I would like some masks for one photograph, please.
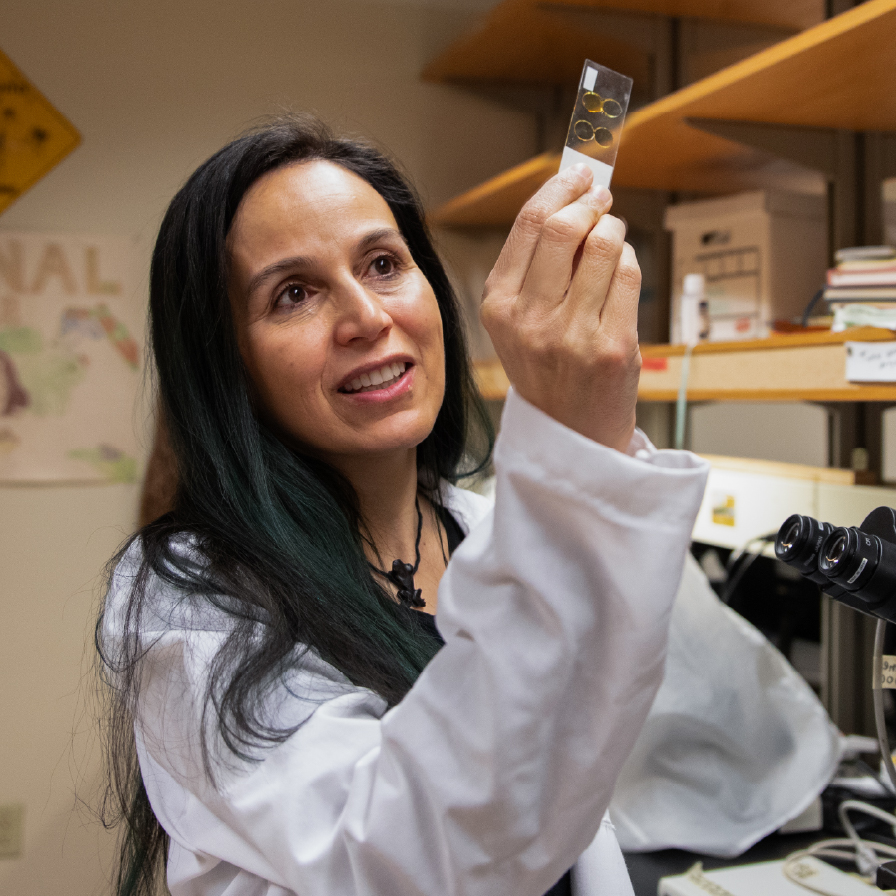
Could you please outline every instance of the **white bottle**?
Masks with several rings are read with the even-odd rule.
[[[682,294],[680,300],[679,313],[681,340],[685,345],[694,346],[702,339],[708,338],[709,332],[708,306],[704,296],[705,284],[704,274],[692,273],[684,276]]]

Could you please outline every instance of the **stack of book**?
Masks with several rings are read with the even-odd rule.
[[[822,294],[834,318],[833,330],[841,330],[850,326],[867,325],[896,328],[896,248],[888,246],[868,246],[839,249],[834,257],[838,265],[827,272],[827,284]]]

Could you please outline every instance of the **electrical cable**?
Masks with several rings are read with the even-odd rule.
[[[808,857],[833,859],[842,862],[855,862],[861,877],[867,882],[872,883],[877,867],[885,860],[889,861],[896,858],[896,846],[860,839],[857,834],[855,837],[823,840],[807,848],[793,853],[786,858],[782,867],[782,872],[788,880],[806,889],[824,896],[841,896],[843,895],[808,883],[804,875],[796,874],[793,866],[801,860]],[[876,808],[857,801],[846,801],[854,804],[850,809],[865,811]],[[896,817],[891,816],[887,823],[896,823]]]
[[[884,860],[896,860],[896,845],[881,843],[861,838],[849,817],[849,812],[861,812],[886,823],[896,836],[896,816],[878,807],[859,800],[845,800],[838,806],[838,817],[847,837],[820,841],[807,848],[793,853],[786,858],[782,867],[783,874],[792,882],[821,896],[842,896],[836,893],[808,883],[804,875],[797,874],[793,866],[800,860],[807,857],[824,858],[854,862],[861,877],[873,885],[877,869]],[[875,643],[875,668],[881,663],[883,639],[876,634]],[[884,740],[881,745],[883,753],[888,754],[889,744],[884,727]]]
[[[686,425],[687,401],[687,388],[689,376],[690,360],[694,345],[687,344],[682,360],[679,388],[676,403],[675,430],[674,447],[679,450],[683,449]]]
[[[861,839],[858,833],[849,818],[848,813],[852,810],[863,812],[884,822],[892,828],[896,837],[896,816],[864,801],[856,800],[845,800],[838,806],[838,815],[840,822],[850,839],[857,841]]]
[[[739,548],[732,552],[726,564],[729,571],[739,562],[741,558],[748,554],[752,554],[755,552],[750,552],[750,546],[760,541],[767,542],[776,539],[777,533],[766,533],[766,534],[755,536],[749,539]]]
[[[786,858],[781,870],[787,879],[805,889],[823,896],[842,896],[842,894],[809,884],[804,876],[796,874],[793,866],[802,859],[809,857],[834,859],[838,861],[856,861],[858,867],[858,852],[860,848],[863,859],[870,852],[874,857],[875,868],[880,862],[877,853],[881,852],[883,858],[892,859],[896,858],[896,847],[865,840],[848,838],[839,838],[820,841],[810,847],[793,853]],[[860,875],[870,883],[874,871],[869,869],[869,873]],[[896,816],[892,819],[896,823]]]
[[[766,543],[773,542],[777,536],[776,532],[751,538],[739,549],[730,556],[727,565],[728,574],[722,592],[721,601],[729,606],[731,599],[735,593],[738,586],[754,562],[763,554],[761,549],[757,551],[749,551],[750,546],[758,542]],[[739,568],[735,569],[740,562]]]
[[[820,299],[821,300],[824,294],[824,288],[817,291],[806,307],[801,318],[801,326],[807,327],[809,318],[813,309]]]

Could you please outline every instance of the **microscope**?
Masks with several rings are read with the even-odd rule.
[[[879,620],[875,644],[875,716],[884,764],[896,789],[896,776],[884,718],[881,686],[884,631],[886,622],[896,622],[896,509],[884,506],[871,511],[860,527],[836,527],[808,516],[792,515],[782,524],[775,541],[775,556],[819,586],[827,596]],[[896,860],[878,865],[876,872],[876,884],[881,890],[896,887]]]

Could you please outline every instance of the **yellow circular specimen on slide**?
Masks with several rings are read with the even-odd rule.
[[[594,92],[588,92],[583,95],[582,100],[583,106],[588,112],[595,113],[601,112],[604,102],[604,101],[600,95]]]
[[[591,124],[583,119],[581,119],[574,123],[574,132],[577,138],[582,141],[589,141],[594,138],[595,133]]]
[[[622,113],[622,105],[617,101],[608,97],[607,99],[603,101],[601,110],[603,114],[610,118],[616,118]]]

